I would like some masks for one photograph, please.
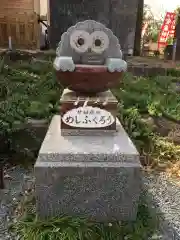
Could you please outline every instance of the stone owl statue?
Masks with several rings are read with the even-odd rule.
[[[70,27],[62,36],[58,47],[56,53],[56,58],[54,62],[54,68],[58,71],[69,71],[71,72],[75,70],[75,65],[79,64],[84,65],[106,65],[109,72],[122,71],[126,71],[127,67],[126,62],[122,60],[122,55],[121,48],[119,42],[117,38],[110,29],[106,28],[104,25],[93,20],[87,20],[83,22],[79,22],[74,26]]]

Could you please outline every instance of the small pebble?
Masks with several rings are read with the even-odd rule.
[[[32,192],[32,190],[33,189],[29,188],[27,190],[28,193]]]
[[[14,165],[13,168],[12,166],[10,170],[15,170],[16,167]]]
[[[13,220],[14,223],[17,223],[17,219],[15,217]]]
[[[22,197],[23,195],[22,191],[21,193],[20,191],[19,196]]]
[[[176,181],[172,181],[168,176],[166,173],[162,172],[159,174],[153,174],[146,175],[143,179],[144,186],[144,190],[147,190],[147,192],[152,200],[151,204],[154,208],[157,213],[163,214],[163,219],[164,217],[165,221],[160,218],[161,223],[160,224],[160,228],[158,234],[158,238],[159,236],[161,237],[157,239],[166,240],[180,240],[180,188],[176,183]],[[155,238],[150,238],[151,240]]]
[[[5,174],[4,177],[4,179],[12,180],[13,179],[9,174]]]

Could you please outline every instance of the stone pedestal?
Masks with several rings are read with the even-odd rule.
[[[116,121],[117,129],[117,133],[112,136],[62,136],[60,127],[59,125],[61,121],[60,116],[54,116],[51,123],[48,131],[40,150],[38,158],[35,165],[36,190],[37,212],[40,217],[58,216],[65,214],[72,216],[81,216],[98,221],[132,220],[136,219],[137,208],[141,185],[141,165],[139,159],[139,154],[118,120]]]

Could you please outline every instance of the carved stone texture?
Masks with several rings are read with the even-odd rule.
[[[54,1],[49,1],[50,16],[50,25],[49,29],[50,37],[50,41],[51,47],[55,49],[56,48],[61,36],[69,27],[74,25],[78,22],[83,21],[87,19],[93,19],[100,22],[104,24],[108,27],[109,21],[109,0],[103,1],[105,0],[90,0],[92,1],[86,0],[60,0],[62,1],[56,0],[52,0]]]
[[[133,52],[134,46],[136,27],[137,14],[138,6],[138,0],[110,0],[111,8],[110,16],[111,22],[111,26],[109,26],[116,35],[119,40],[124,53],[128,53]]]
[[[96,22],[92,20],[86,20],[86,21],[77,23],[76,25],[71,27],[62,35],[61,40],[58,47],[56,52],[57,56],[54,62],[54,67],[57,73],[58,79],[62,85],[71,89],[72,90],[86,93],[91,92],[95,92],[93,93],[104,91],[116,86],[118,84],[123,72],[127,70],[127,64],[122,58],[122,54],[119,42],[117,38],[110,29],[106,28],[103,24]]]
[[[50,27],[49,31],[50,35],[50,40],[51,48],[56,48],[62,34],[71,26],[76,24],[77,22],[86,20],[87,19],[92,19],[99,22],[103,24],[107,27],[111,29],[118,38],[120,42],[123,52],[128,50],[127,48],[134,46],[134,34],[136,30],[136,24],[138,4],[138,0],[91,0],[60,0],[49,1],[50,17]]]
[[[103,130],[107,133],[112,133],[116,132],[116,126],[117,106],[118,102],[117,100],[110,91],[99,93],[94,96],[88,97],[83,95],[79,95],[76,93],[67,89],[65,89],[60,100],[61,106],[60,114],[61,116],[61,130],[62,128],[61,134],[64,135],[87,135],[94,134],[92,130],[96,130],[97,134]],[[64,130],[71,130],[69,131],[62,131]],[[77,134],[76,130],[80,132]]]

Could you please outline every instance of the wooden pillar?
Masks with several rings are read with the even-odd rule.
[[[179,13],[176,26],[175,33],[176,47],[175,60],[180,60],[180,15]]]
[[[140,56],[141,50],[141,34],[142,30],[143,18],[143,14],[144,0],[139,0],[138,5],[137,17],[136,26],[135,38],[134,47],[134,55],[136,56]]]

